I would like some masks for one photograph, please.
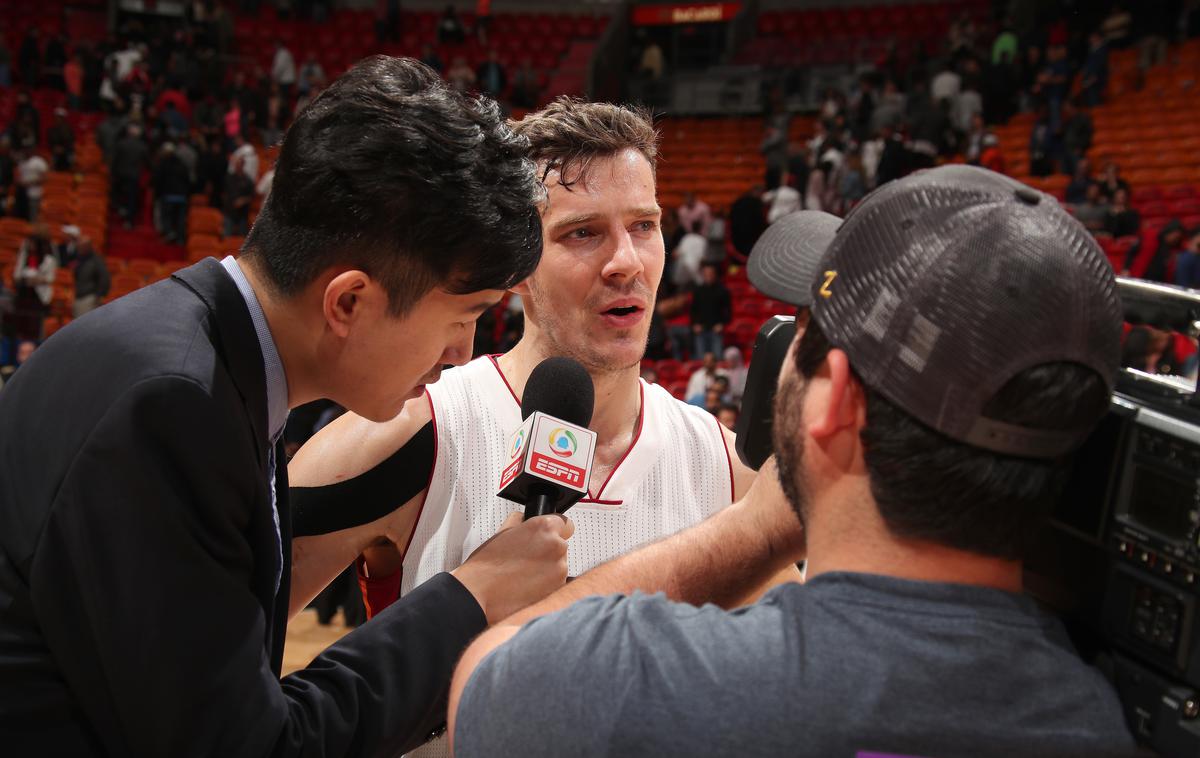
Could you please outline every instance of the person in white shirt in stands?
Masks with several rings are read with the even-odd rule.
[[[770,225],[787,214],[803,209],[800,193],[790,185],[790,175],[784,173],[780,186],[775,189],[767,191],[763,196],[763,201],[768,205],[767,220]]]
[[[275,46],[275,52],[272,64],[271,73],[272,80],[279,85],[285,94],[289,94],[296,81],[296,66],[294,58],[291,52],[281,40],[277,40]]]
[[[256,184],[258,180],[259,158],[253,145],[248,142],[242,134],[238,133],[235,137],[236,148],[230,155],[228,161],[229,168],[228,172],[232,174],[236,170],[236,166],[240,165],[240,170],[250,179],[251,183]]]

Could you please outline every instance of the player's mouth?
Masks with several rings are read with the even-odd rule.
[[[646,310],[641,300],[626,299],[612,302],[600,313],[601,319],[607,326],[619,329],[631,328],[640,322],[644,317]]]

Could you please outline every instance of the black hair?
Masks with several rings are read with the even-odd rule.
[[[415,60],[378,55],[362,60],[312,101],[295,120],[283,139],[271,192],[246,241],[245,254],[260,265],[271,285],[284,297],[295,295],[331,266],[346,265],[363,270],[387,290],[391,315],[403,315],[435,285],[457,294],[507,288],[527,277],[538,265],[542,248],[538,203],[543,192],[528,154],[528,142],[508,128],[495,102],[485,98],[469,99],[451,90],[432,69]]]
[[[866,401],[866,423],[860,433],[872,494],[885,525],[896,537],[933,542],[966,551],[1007,559],[1022,558],[1039,520],[1048,514],[1059,497],[1070,470],[1070,455],[1056,460],[1031,459],[995,453],[956,441],[918,421],[860,380]],[[982,409],[990,419],[1034,428],[1065,429],[1098,422],[1109,407],[1109,392],[1103,379],[1093,370],[1072,362],[1053,362],[1028,368],[1010,379]],[[806,378],[812,378],[832,347],[815,319],[807,325],[795,352],[796,369]]]

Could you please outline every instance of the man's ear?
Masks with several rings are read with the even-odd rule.
[[[348,270],[335,275],[325,286],[323,294],[323,313],[328,326],[335,336],[345,338],[355,320],[361,317],[364,306],[363,300],[371,284],[371,278],[362,270]]]
[[[817,407],[812,408],[808,430],[813,437],[819,439],[851,427],[858,429],[865,423],[865,398],[861,386],[851,371],[847,355],[842,350],[835,348],[830,350],[822,366],[814,377],[824,379],[825,386],[812,396]]]

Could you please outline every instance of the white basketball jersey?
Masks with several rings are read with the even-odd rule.
[[[639,380],[642,410],[632,446],[604,483],[591,482],[596,497],[585,497],[567,512],[576,528],[568,543],[568,574],[574,577],[609,559],[697,523],[733,502],[732,461],[717,420],[706,411],[680,402],[662,388]],[[427,390],[435,423],[436,459],[428,492],[403,561],[402,595],[439,573],[457,568],[478,546],[494,535],[508,514],[524,508],[496,496],[500,477],[509,460],[509,439],[522,422],[519,401],[493,358],[485,357],[446,372]],[[417,758],[449,756],[445,735],[408,754]]]
[[[567,512],[576,527],[568,548],[568,574],[574,577],[609,559],[697,523],[733,502],[731,457],[717,420],[704,410],[679,402],[661,387],[639,381],[642,410],[633,444],[605,483],[592,482],[593,497],[584,498]],[[520,404],[493,358],[485,357],[446,372],[428,391],[436,427],[436,459],[429,489],[403,562],[402,594],[439,573],[456,568],[480,545],[494,534],[508,515],[522,506],[496,496],[501,473],[508,462],[508,440],[521,423]]]

